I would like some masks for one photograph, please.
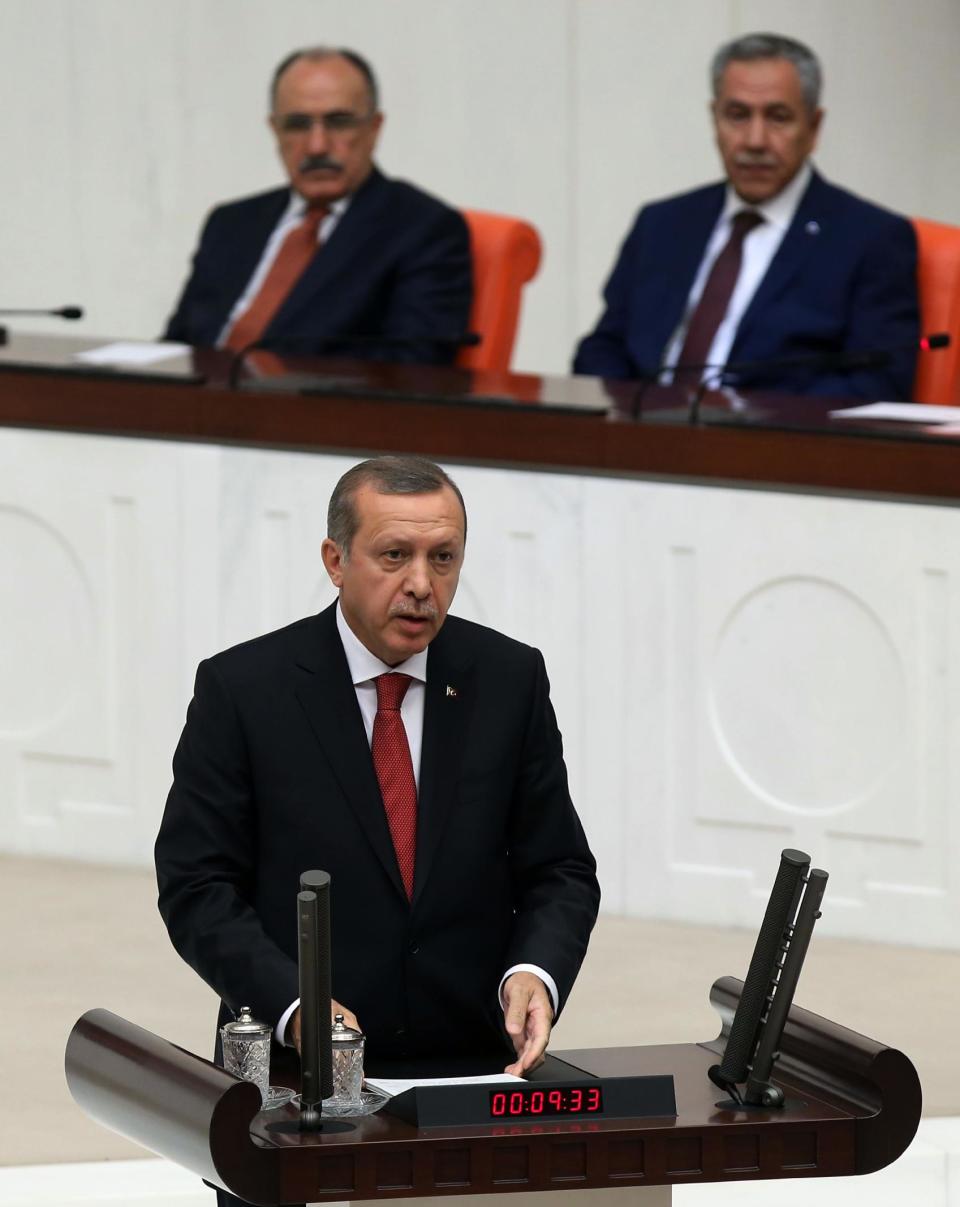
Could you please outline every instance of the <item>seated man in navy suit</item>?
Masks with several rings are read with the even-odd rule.
[[[714,59],[712,117],[727,181],[643,207],[626,240],[605,291],[605,310],[595,330],[581,341],[574,360],[574,372],[614,378],[742,385],[811,394],[890,399],[910,398],[919,330],[915,235],[910,222],[826,182],[809,163],[822,124],[820,64],[808,47],[778,35],[753,33],[722,47]],[[885,364],[854,364],[849,353],[888,352]],[[725,372],[710,371],[706,366],[730,366]]]
[[[408,183],[383,177],[372,161],[382,123],[376,80],[368,63],[354,52],[320,47],[294,52],[279,65],[272,79],[270,122],[290,185],[214,208],[202,232],[190,276],[165,333],[165,339],[242,350],[256,344],[281,352],[335,354],[399,361],[442,362],[451,360],[467,328],[472,291],[469,238],[462,215]]]

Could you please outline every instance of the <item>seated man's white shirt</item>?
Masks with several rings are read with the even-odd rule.
[[[748,233],[744,239],[741,267],[727,310],[716,332],[707,359],[710,365],[721,366],[727,362],[740,322],[782,243],[812,176],[812,167],[807,161],[788,185],[772,199],[760,204],[752,205],[746,202],[728,184],[723,209],[707,245],[687,301],[683,319],[668,344],[663,361],[665,371],[661,374],[660,383],[669,384],[673,379],[672,369],[676,366],[691,318],[700,300],[713,264],[729,240],[734,216],[745,209],[763,216],[764,221]],[[706,369],[701,376],[703,381],[711,383],[720,379],[719,371]]]
[[[344,617],[338,601],[336,612],[336,622],[361,712],[368,743],[372,744],[373,725],[377,710],[377,691],[374,679],[381,674],[401,673],[412,677],[401,705],[401,718],[407,737],[416,785],[419,793],[426,678],[429,647],[395,667],[388,666],[367,649],[353,632]],[[559,995],[555,981],[546,971],[534,965],[524,964],[511,967],[504,974],[499,987],[500,1002],[503,1007],[503,986],[508,977],[518,971],[529,971],[538,976],[546,985],[556,1013]],[[299,1004],[298,998],[285,1011],[278,1022],[275,1031],[278,1042],[283,1043],[288,1021]],[[342,1004],[352,1009],[350,1002]]]

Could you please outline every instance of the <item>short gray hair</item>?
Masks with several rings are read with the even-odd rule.
[[[372,486],[377,493],[387,495],[426,494],[449,488],[456,495],[463,513],[465,540],[467,523],[465,505],[461,492],[450,476],[439,466],[427,459],[411,455],[389,455],[366,460],[352,467],[339,479],[329,502],[327,520],[327,536],[337,544],[345,557],[349,555],[350,546],[360,524],[355,504],[356,492],[364,486]]]
[[[278,84],[285,71],[296,62],[303,59],[313,62],[318,62],[337,57],[343,58],[359,71],[365,81],[370,107],[370,114],[377,112],[379,107],[379,90],[377,80],[370,63],[356,51],[343,47],[329,47],[320,45],[298,49],[288,54],[277,66],[271,78],[269,93],[270,112],[275,112],[276,95]]]
[[[711,80],[714,100],[718,99],[723,75],[729,63],[780,58],[793,64],[797,71],[805,104],[812,115],[819,107],[822,88],[822,70],[818,58],[810,48],[796,40],[780,35],[769,33],[752,33],[740,37],[720,47],[713,58],[711,68]]]

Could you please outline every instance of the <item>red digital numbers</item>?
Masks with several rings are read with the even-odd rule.
[[[577,1087],[570,1086],[543,1090],[531,1088],[511,1091],[490,1091],[490,1115],[494,1118],[511,1117],[556,1116],[603,1113],[602,1087],[598,1086]]]

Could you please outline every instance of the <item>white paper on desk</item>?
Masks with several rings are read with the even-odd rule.
[[[523,1082],[523,1079],[511,1074],[502,1073],[487,1075],[424,1079],[391,1079],[365,1078],[365,1085],[391,1097],[415,1087],[450,1086],[492,1083]]]
[[[115,342],[103,346],[74,354],[73,359],[84,363],[98,365],[145,366],[180,356],[189,350],[189,345],[170,342]]]
[[[862,419],[887,420],[920,424],[957,424],[960,420],[960,412],[956,406],[944,406],[916,403],[876,402],[855,407],[834,410],[829,412],[830,418],[841,419]]]

